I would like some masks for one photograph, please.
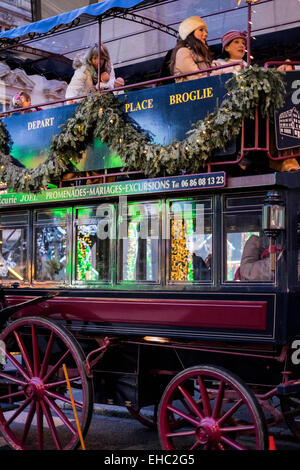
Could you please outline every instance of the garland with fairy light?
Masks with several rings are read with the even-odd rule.
[[[181,169],[188,173],[196,173],[204,167],[214,150],[224,148],[229,141],[240,133],[243,119],[253,119],[257,106],[262,116],[272,117],[275,109],[282,107],[284,91],[284,72],[253,66],[242,71],[226,82],[227,96],[218,108],[204,119],[195,123],[184,140],[163,146],[151,143],[150,139],[140,128],[121,108],[123,104],[116,99],[112,93],[95,93],[89,96],[79,104],[72,117],[68,119],[61,131],[52,141],[47,160],[34,169],[23,169],[14,165],[12,158],[8,153],[12,143],[4,125],[0,122],[0,179],[8,188],[18,192],[38,191],[59,178],[68,171],[72,171],[72,163],[78,163],[92,138],[99,137],[103,142],[108,144],[111,150],[122,156],[124,170],[141,170],[146,177],[157,177],[163,175],[176,175]]]

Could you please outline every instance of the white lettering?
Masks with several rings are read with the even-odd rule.
[[[291,359],[293,364],[298,365],[300,364],[300,340],[294,340],[291,347],[293,348],[291,349],[295,349],[297,350],[293,352]]]
[[[297,89],[295,90],[297,91],[293,92],[291,100],[292,100],[292,103],[296,105],[300,103],[300,80],[295,80],[292,84],[292,89]]]

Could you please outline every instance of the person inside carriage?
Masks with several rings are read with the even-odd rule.
[[[248,239],[245,244],[242,255],[240,265],[235,275],[235,280],[264,281],[272,280],[273,274],[271,268],[269,243],[267,237],[263,235],[260,236],[253,234]]]

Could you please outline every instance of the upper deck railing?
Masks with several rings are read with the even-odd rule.
[[[243,118],[241,128],[241,147],[235,153],[235,158],[229,159],[208,158],[204,166],[210,172],[212,166],[237,164],[241,162],[247,152],[264,152],[270,160],[285,159],[290,156],[279,151],[279,156],[274,157],[270,151],[270,126],[269,119],[266,120],[266,128],[262,130],[259,110],[258,107],[253,115],[255,122],[253,136],[253,145],[249,145],[249,142],[245,143],[245,123]],[[134,90],[140,90],[144,88],[154,88],[163,85],[171,80],[175,80],[180,78],[198,74],[200,76],[221,75],[234,66],[239,66],[243,71],[244,67],[242,62],[237,61],[226,65],[216,66],[190,73],[174,76],[162,77],[151,80],[147,80],[107,90],[101,90],[101,94],[113,93],[118,96],[120,92],[124,93]],[[82,102],[88,95],[82,95],[73,97],[54,99],[55,100],[41,102],[22,109],[10,109],[0,113],[0,118],[6,118],[15,114],[21,114],[41,108],[46,109],[51,106]],[[138,14],[127,11],[116,10],[109,13],[111,17],[124,18],[134,21],[153,28],[157,28],[176,37],[176,30],[170,25],[166,28],[162,23]],[[33,32],[17,40],[16,44],[20,45],[30,40],[36,41],[37,38],[42,38],[49,33],[56,35],[61,32],[61,26],[58,26],[45,33]],[[248,16],[247,61],[249,66],[251,54],[250,48],[251,26],[251,5],[249,2],[247,6]],[[98,44],[102,44],[102,19],[107,19],[106,14],[101,18],[94,18],[93,22],[98,22],[99,26],[98,37]],[[266,135],[266,141],[265,145],[261,145],[260,138],[261,134]],[[194,87],[201,87],[200,81],[193,80]],[[276,62],[272,61],[267,65],[279,65],[284,62]],[[80,27],[80,21],[76,19],[73,27]],[[98,89],[100,80],[99,65],[98,67]],[[218,13],[214,12],[205,16],[212,16]],[[261,3],[269,3],[273,0],[266,0]],[[14,44],[9,44],[5,48],[11,48]],[[136,174],[136,171],[131,171],[131,175]],[[97,175],[92,175],[91,178],[97,178]],[[153,1],[153,5],[160,3]],[[292,64],[299,65],[297,61]],[[203,120],[205,126],[208,122]],[[294,154],[294,156],[299,156],[299,153]],[[101,58],[101,53],[99,49],[99,55]],[[84,175],[83,179],[88,179]],[[235,131],[235,137],[238,135]],[[64,25],[63,31],[66,29]],[[75,176],[75,180],[79,179]],[[138,4],[142,3],[137,1]]]

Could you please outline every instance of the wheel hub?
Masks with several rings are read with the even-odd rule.
[[[24,390],[26,398],[27,397],[35,397],[40,398],[43,396],[44,392],[44,382],[38,377],[32,377],[30,381]]]
[[[198,441],[202,444],[212,443],[217,444],[220,440],[221,434],[220,429],[217,423],[213,418],[207,417],[203,419],[202,419],[199,427],[197,428],[196,433],[196,437]]]

